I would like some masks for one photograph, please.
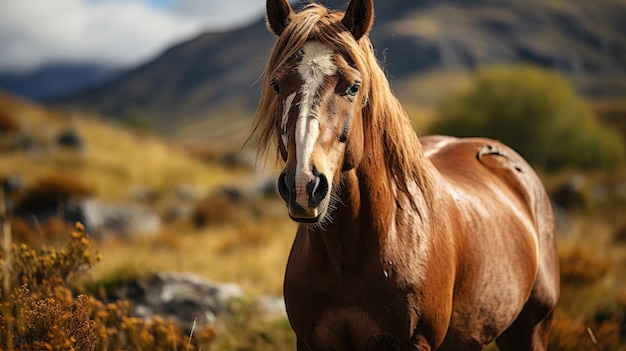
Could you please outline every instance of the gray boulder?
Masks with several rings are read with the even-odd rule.
[[[232,315],[231,305],[233,300],[244,298],[244,293],[238,285],[230,284],[216,283],[191,274],[167,273],[158,273],[149,281],[137,283],[135,291],[130,298],[133,304],[133,313],[139,317],[150,320],[156,315],[171,319],[178,325],[184,328],[190,329],[194,322],[198,325],[214,324],[219,317]]]
[[[263,296],[255,300],[251,300],[237,284],[219,283],[208,280],[193,274],[169,273],[158,273],[148,279],[139,279],[125,284],[114,291],[112,298],[130,300],[132,307],[133,315],[150,321],[156,316],[171,320],[179,326],[187,330],[191,330],[194,324],[199,327],[217,322],[232,317],[236,310],[237,302],[246,302],[251,301],[257,306],[258,312],[274,318],[286,318],[286,310],[282,297],[275,297]]]
[[[84,224],[87,232],[95,237],[103,237],[113,235],[125,237],[137,235],[153,235],[158,234],[161,230],[162,223],[160,218],[157,213],[147,207],[133,204],[123,203],[118,204],[103,202],[93,198],[85,198],[72,201],[66,205],[65,214],[65,218],[70,221],[79,221]]]

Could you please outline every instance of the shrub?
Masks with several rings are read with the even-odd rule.
[[[236,231],[223,236],[217,246],[216,251],[221,254],[227,254],[244,248],[255,247],[268,243],[271,238],[269,233],[272,232],[265,228],[261,228],[257,225],[247,224],[240,224]]]
[[[225,195],[217,195],[204,200],[198,204],[194,210],[192,218],[193,222],[196,227],[217,226],[226,224],[230,222],[233,222],[239,219],[238,211],[241,211],[229,197]]]
[[[499,139],[511,146],[523,155],[533,165],[550,170],[572,167],[591,169],[616,167],[624,159],[624,146],[620,138],[599,123],[588,106],[573,91],[564,78],[557,73],[530,66],[520,67],[495,67],[480,69],[470,86],[458,92],[441,105],[438,119],[431,127],[430,132],[460,136],[484,136]]]
[[[576,246],[571,249],[560,254],[561,279],[562,283],[573,286],[590,284],[596,282],[607,274],[611,267],[611,261],[600,258],[581,246]]]
[[[190,336],[186,332],[169,320],[165,320],[157,316],[150,321],[131,316],[131,307],[129,302],[121,299],[111,303],[105,303],[96,299],[90,299],[93,310],[93,318],[95,322],[95,332],[97,339],[97,350],[124,350],[131,351],[154,350],[180,350],[191,351],[207,347],[215,336],[215,328],[208,324],[199,331]]]
[[[209,325],[190,335],[171,321],[156,317],[151,322],[131,316],[131,307],[129,301],[121,300],[108,303],[82,294],[76,296],[72,288],[76,278],[90,268],[100,259],[86,235],[82,226],[77,224],[76,230],[71,233],[69,243],[60,249],[43,247],[37,251],[25,244],[13,244],[10,253],[2,253],[2,265],[11,262],[10,280],[11,286],[2,293],[0,324],[0,349],[28,350],[156,350],[183,350],[190,351],[208,348],[215,336],[215,329]],[[0,280],[4,281],[7,271],[3,271]]]
[[[92,188],[82,181],[71,176],[60,173],[52,173],[41,177],[37,180],[22,193],[16,200],[16,211],[23,212],[34,212],[49,209],[54,209],[75,197],[85,197],[93,194]]]
[[[0,110],[0,135],[10,133],[16,132],[20,130],[20,126],[18,122],[14,116],[2,110]]]
[[[623,244],[626,243],[626,225],[622,225],[616,229],[613,236],[613,240],[615,243],[619,243]]]
[[[71,241],[63,248],[46,247],[36,250],[25,244],[12,244],[11,262],[13,282],[12,286],[20,286],[26,283],[30,290],[36,292],[43,283],[53,278],[60,278],[67,287],[78,277],[92,267],[100,258],[95,252],[92,242],[86,238],[83,225],[77,224],[76,229],[70,234]]]
[[[580,351],[595,350],[610,351],[615,349],[619,342],[619,335],[620,327],[619,323],[609,320],[598,323],[592,323],[584,324],[573,320],[563,312],[561,310],[557,310],[549,339],[548,349],[554,351]]]
[[[50,281],[44,281],[35,292],[30,290],[27,283],[16,290],[15,304],[14,308],[16,312],[15,323],[16,331],[13,342],[15,349],[22,350],[95,350],[96,344],[96,338],[94,330],[95,322],[90,318],[91,312],[89,298],[82,294],[75,299],[66,287],[61,283],[60,279],[54,279]]]
[[[30,246],[39,246],[48,243],[62,243],[66,242],[68,238],[67,233],[72,231],[72,224],[66,221],[56,218],[51,218],[37,224],[35,228],[29,221],[23,218],[14,218],[11,222],[12,235],[13,241],[26,244]]]
[[[86,237],[82,225],[77,225],[76,230],[71,233],[71,241],[63,248],[43,247],[38,251],[25,244],[12,244],[10,252],[2,252],[2,264],[10,263],[11,270],[2,270],[0,279],[5,282],[2,297],[3,312],[0,321],[0,343],[4,346],[9,345],[18,350],[39,350],[43,349],[64,350],[93,350],[96,342],[93,330],[93,322],[90,318],[91,310],[86,296],[82,295],[75,299],[68,288],[74,279],[87,270],[99,259],[94,250],[92,244]]]

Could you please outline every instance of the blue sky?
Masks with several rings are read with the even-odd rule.
[[[241,26],[263,16],[265,0],[0,0],[0,71],[27,71],[49,63],[72,62],[91,62],[119,66],[131,66],[149,59],[175,43],[194,37],[201,32],[220,30]]]

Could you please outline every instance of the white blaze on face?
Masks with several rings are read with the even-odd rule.
[[[318,42],[306,42],[302,48],[302,57],[297,69],[303,81],[299,114],[296,123],[295,137],[296,147],[296,177],[295,182],[296,200],[303,208],[308,208],[308,197],[306,189],[307,183],[315,178],[312,173],[311,156],[320,131],[319,124],[319,102],[314,103],[327,77],[336,73],[337,68],[332,58],[333,50],[327,46]]]

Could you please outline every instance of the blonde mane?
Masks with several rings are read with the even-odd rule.
[[[365,132],[373,136],[379,135],[378,140],[371,139],[380,144],[382,153],[389,176],[393,178],[399,189],[411,199],[409,184],[415,181],[423,193],[427,204],[431,203],[432,197],[430,190],[432,181],[423,168],[425,157],[421,145],[406,113],[392,92],[388,81],[375,56],[373,47],[368,37],[364,35],[358,42],[342,23],[343,13],[329,10],[318,4],[310,4],[301,11],[293,15],[291,21],[277,41],[271,53],[263,78],[261,96],[251,134],[259,133],[258,147],[257,151],[259,156],[265,155],[272,146],[278,151],[277,141],[279,137],[280,123],[282,105],[271,87],[271,80],[276,71],[309,40],[319,41],[350,58],[361,73],[363,80],[361,85],[364,126]]]

